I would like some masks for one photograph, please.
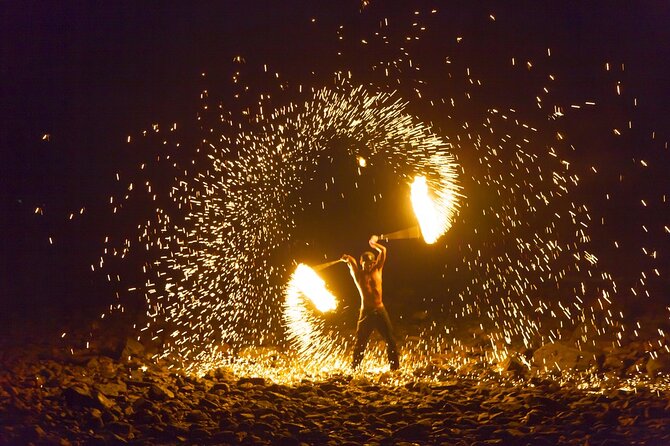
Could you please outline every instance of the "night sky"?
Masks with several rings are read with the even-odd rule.
[[[31,314],[36,307],[65,310],[105,307],[112,294],[99,274],[91,274],[89,266],[99,255],[101,238],[113,228],[105,218],[108,197],[115,187],[114,175],[144,159],[125,140],[158,122],[165,127],[177,122],[181,128],[186,159],[198,146],[199,136],[196,118],[201,106],[200,93],[205,89],[224,102],[230,98],[232,72],[239,69],[233,59],[238,55],[246,60],[246,82],[261,91],[265,81],[262,64],[267,64],[291,84],[331,85],[333,71],[352,68],[361,82],[376,82],[366,69],[372,62],[375,49],[357,49],[364,31],[375,27],[380,17],[388,17],[392,24],[410,22],[413,10],[436,7],[440,12],[430,20],[430,36],[422,43],[424,52],[416,55],[437,97],[444,93],[440,71],[447,55],[458,65],[473,67],[486,84],[486,103],[514,104],[531,95],[508,71],[511,56],[521,61],[539,59],[550,46],[554,55],[550,61],[561,80],[565,101],[614,87],[613,78],[604,73],[603,62],[627,65],[622,80],[640,101],[635,118],[641,136],[656,131],[659,142],[669,140],[670,111],[670,8],[666,1],[540,2],[495,2],[388,2],[374,0],[365,8],[357,1],[311,2],[307,1],[147,2],[8,2],[1,6],[0,169],[0,291],[4,314]],[[629,169],[632,158],[643,157],[657,164],[650,174],[652,187],[667,191],[667,160],[644,137],[605,141],[593,129],[624,120],[631,110],[616,104],[603,104],[595,122],[569,121],[565,125],[587,150],[580,152],[587,166],[592,160],[616,173]],[[474,118],[479,111],[476,103],[458,108],[456,122]],[[614,206],[603,211],[626,222],[637,217],[628,210]],[[355,237],[367,237],[376,225],[369,222],[356,229]],[[426,116],[440,128],[440,119],[429,110],[413,109],[414,114]],[[337,42],[338,26],[344,25],[348,41]],[[87,211],[71,222],[67,216],[83,207]],[[635,179],[625,192],[634,196],[638,186]],[[35,207],[44,209],[44,215],[35,214]],[[342,248],[357,250],[355,243]],[[613,263],[619,264],[626,259],[614,258]],[[389,222],[382,230],[395,229]],[[327,246],[333,256],[337,247]]]

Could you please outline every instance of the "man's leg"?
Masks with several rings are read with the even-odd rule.
[[[361,310],[357,326],[356,339],[354,349],[352,367],[354,369],[358,368],[364,356],[364,352],[370,335],[374,327],[374,323],[373,318],[369,311],[365,310]]]
[[[381,308],[377,310],[377,329],[387,343],[387,355],[391,370],[395,370],[399,369],[399,356],[389,316],[385,308]]]

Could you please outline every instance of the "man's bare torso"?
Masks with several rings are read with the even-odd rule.
[[[359,270],[356,275],[356,284],[360,293],[362,301],[361,303],[363,308],[378,308],[383,306],[382,297],[382,268],[374,268],[370,271]]]

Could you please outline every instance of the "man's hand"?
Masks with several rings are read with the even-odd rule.
[[[353,272],[358,266],[355,259],[352,256],[348,254],[343,254],[340,260],[346,263],[350,269],[351,272],[354,273]]]
[[[385,248],[377,242],[379,242],[379,237],[376,235],[372,235],[369,240],[369,245],[374,249],[380,251]]]
[[[379,237],[375,235],[372,235],[369,241],[369,245],[380,253],[376,260],[375,267],[380,269],[384,265],[386,258],[386,252],[387,250],[385,246],[378,243]]]

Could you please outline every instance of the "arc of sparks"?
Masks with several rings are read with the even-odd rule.
[[[319,312],[328,312],[337,308],[337,299],[326,287],[325,283],[312,268],[304,264],[299,264],[292,276],[285,290],[284,310],[283,315],[289,341],[293,344],[298,355],[324,367],[332,366],[334,361],[343,356],[345,345],[328,337],[324,338],[321,333],[324,324],[322,319],[314,316],[314,311],[309,309],[306,300],[311,301]]]
[[[324,142],[343,137],[358,141],[365,151],[358,164],[384,163],[396,174],[406,179],[418,174],[425,174],[430,190],[457,190],[458,167],[450,153],[451,143],[432,132],[431,127],[407,114],[406,103],[392,93],[372,93],[360,86],[344,85],[335,89],[325,87],[314,92],[304,104],[277,109],[264,121],[281,130],[274,132],[235,131],[216,145],[210,144],[211,168],[201,174],[184,177],[170,195],[170,202],[187,214],[173,220],[167,211],[157,209],[159,232],[152,232],[146,226],[138,238],[149,246],[157,244],[161,251],[151,270],[146,272],[152,279],[140,286],[152,311],[143,333],[151,338],[163,332],[161,319],[177,327],[165,340],[159,358],[175,358],[189,372],[202,374],[225,361],[217,349],[221,338],[232,345],[277,334],[278,329],[285,328],[288,342],[300,356],[303,364],[322,368],[327,364],[336,364],[346,350],[348,342],[335,330],[326,330],[323,315],[316,311],[310,297],[296,286],[298,278],[289,286],[277,284],[286,277],[287,265],[273,265],[275,251],[295,237],[296,219],[305,208],[301,192],[309,184],[319,162],[326,155]],[[284,294],[284,312],[266,311],[274,305],[274,297]],[[233,144],[238,156],[230,158]],[[325,303],[331,298],[317,294]]]

